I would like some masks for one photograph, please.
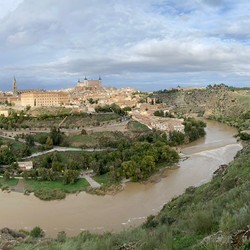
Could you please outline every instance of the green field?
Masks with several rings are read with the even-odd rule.
[[[82,113],[79,113],[75,114],[67,114],[63,115],[61,114],[58,115],[44,114],[37,117],[30,117],[29,119],[25,119],[20,125],[24,126],[33,127],[43,128],[47,128],[47,129],[52,127],[57,126],[61,123],[66,116],[68,116],[67,117],[63,124],[61,124],[61,128],[72,128],[90,126],[98,126],[103,123],[107,123],[120,120],[120,116],[114,113],[108,114],[92,114]]]
[[[18,179],[16,179],[12,178],[8,180],[4,180],[1,176],[0,179],[0,187],[5,187],[3,186],[7,187],[5,186],[11,187],[16,186],[18,182]]]
[[[72,184],[65,184],[61,181],[47,181],[29,180],[25,180],[26,189],[31,192],[34,192],[42,190],[55,190],[55,189],[64,191],[66,193],[72,193],[80,191],[86,191],[86,190],[89,186],[88,182],[84,179],[79,179],[76,183]]]
[[[122,133],[117,131],[115,132],[106,131],[104,132],[98,132],[91,134],[82,135],[68,136],[67,139],[69,143],[69,145],[75,147],[92,148],[99,147],[97,148],[107,147],[112,147],[113,143],[114,145],[119,144],[120,140],[125,139],[126,141],[127,137]]]
[[[109,174],[105,174],[103,175],[99,175],[98,177],[98,175],[91,177],[100,184],[104,186],[109,186],[113,184],[116,184],[117,183],[114,178],[110,177],[110,175]]]
[[[147,132],[151,130],[145,125],[137,121],[129,121],[128,126],[129,131],[134,132]]]

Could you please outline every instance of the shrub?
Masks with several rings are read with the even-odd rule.
[[[39,198],[39,199],[48,201],[51,200],[56,200],[63,199],[67,196],[66,195],[64,191],[55,189],[56,190],[43,189],[45,190],[41,190],[35,191],[34,195]]]
[[[157,227],[159,223],[155,218],[155,216],[151,215],[149,217],[148,215],[146,222],[144,223],[144,227],[149,228],[153,228]]]
[[[193,215],[193,219],[192,223],[194,231],[199,234],[204,234],[209,233],[213,230],[212,229],[214,222],[212,216],[212,214],[208,211],[198,211]]]
[[[67,236],[65,232],[63,231],[62,231],[58,233],[57,236],[57,241],[60,242],[65,242],[67,238]]]
[[[44,236],[44,232],[41,228],[37,226],[38,227],[33,228],[30,233],[30,235],[34,238],[40,238]]]

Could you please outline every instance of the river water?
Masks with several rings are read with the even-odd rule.
[[[187,146],[182,149],[182,153],[190,158],[180,161],[180,168],[173,170],[166,170],[166,177],[157,183],[140,184],[136,183],[127,183],[124,190],[114,196],[100,196],[92,195],[82,192],[77,195],[68,195],[65,200],[44,202],[38,199],[32,195],[28,196],[15,192],[9,193],[0,192],[0,228],[7,227],[15,229],[31,229],[36,226],[39,226],[45,230],[47,236],[54,237],[60,231],[64,231],[70,236],[77,235],[83,230],[89,230],[93,232],[99,232],[108,231],[115,232],[133,226],[141,224],[151,214],[155,214],[160,211],[164,204],[176,196],[184,192],[187,187],[192,186],[198,186],[210,180],[214,171],[218,168],[219,165],[228,163],[233,160],[234,156],[242,147],[238,144],[233,136],[237,131],[232,127],[212,121],[207,121],[206,136]]]

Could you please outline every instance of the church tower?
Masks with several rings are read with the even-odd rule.
[[[17,92],[17,88],[16,79],[14,75],[13,83],[13,87],[12,85],[13,90],[13,94],[15,97],[18,93]]]

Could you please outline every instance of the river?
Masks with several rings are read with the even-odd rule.
[[[210,180],[214,171],[222,164],[226,164],[232,161],[237,152],[242,148],[237,142],[233,135],[237,133],[236,129],[220,123],[212,121],[207,121],[206,136],[182,148],[182,153],[190,158],[180,161],[180,168],[173,170],[166,170],[166,177],[162,178],[160,182],[156,183],[141,184],[137,183],[127,183],[125,189],[114,196],[100,196],[92,195],[82,192],[76,195],[68,195],[65,200],[44,202],[38,199],[32,195],[28,196],[14,192],[10,193],[0,192],[0,228],[7,227],[15,229],[31,229],[36,226],[39,226],[45,230],[47,236],[54,237],[60,231],[64,231],[70,236],[77,235],[83,230],[89,230],[93,232],[98,232],[108,231],[115,232],[129,227],[138,225],[145,221],[146,217],[151,214],[155,214],[160,211],[164,204],[176,196],[184,192],[187,187],[192,186],[198,186]]]

